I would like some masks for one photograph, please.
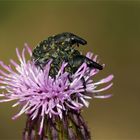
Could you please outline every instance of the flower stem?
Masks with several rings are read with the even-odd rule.
[[[50,119],[47,115],[45,118],[45,119],[42,132],[40,136],[38,133],[40,126],[40,120],[38,116],[35,120],[31,120],[30,116],[27,117],[26,125],[25,129],[23,133],[23,140],[91,140],[90,135],[90,133],[86,124],[82,116],[81,117],[81,113],[79,113],[76,111],[70,111],[66,113],[68,114],[63,114],[63,119],[61,119],[57,116],[52,116]]]

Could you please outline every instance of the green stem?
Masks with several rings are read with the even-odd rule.
[[[52,116],[54,117],[50,118],[47,116],[45,118],[43,130],[41,135],[38,135],[39,130],[40,126],[40,120],[38,116],[35,120],[31,120],[29,115],[27,118],[27,121],[25,129],[23,135],[23,140],[91,140],[90,136],[90,132],[89,132],[86,124],[83,118],[80,113],[78,113],[75,111],[70,111],[66,114],[63,114],[63,119],[61,119],[57,116]]]

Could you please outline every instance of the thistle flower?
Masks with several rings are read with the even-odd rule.
[[[43,69],[35,65],[33,61],[29,60],[26,60],[25,55],[26,50],[30,56],[32,56],[32,52],[30,48],[26,44],[21,53],[16,49],[17,56],[20,64],[11,59],[10,61],[11,65],[6,65],[0,60],[0,64],[2,68],[0,71],[0,89],[5,90],[1,95],[0,93],[1,98],[0,102],[6,102],[14,100],[17,102],[11,107],[14,107],[20,105],[21,109],[19,113],[12,118],[15,119],[25,113],[28,116],[25,129],[23,135],[23,139],[27,140],[39,139],[53,140],[62,139],[76,140],[80,139],[86,140],[90,139],[90,134],[86,125],[80,113],[81,110],[84,106],[89,107],[89,99],[94,98],[107,98],[112,95],[103,95],[99,93],[108,89],[112,86],[112,82],[103,88],[97,89],[99,85],[110,82],[113,78],[113,75],[109,75],[109,76],[97,82],[95,82],[91,79],[100,71],[96,69],[89,69],[86,63],[83,63],[74,74],[71,75],[71,79],[69,79],[69,73],[65,69],[68,64],[64,61],[61,66],[55,78],[50,76],[49,73],[52,61],[51,60],[47,63]],[[97,62],[97,56],[93,56],[93,53],[89,52],[86,56],[91,59]],[[85,80],[85,86],[83,83],[83,76]]]

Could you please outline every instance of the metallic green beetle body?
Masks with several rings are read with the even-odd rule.
[[[67,71],[70,73],[71,73],[75,72],[84,61],[88,64],[89,63],[90,65],[88,66],[94,67],[98,69],[102,69],[102,66],[101,66],[95,62],[80,54],[80,52],[74,48],[76,46],[74,45],[79,46],[79,44],[80,44],[84,45],[88,43],[85,40],[78,36],[68,32],[67,32],[56,35],[48,37],[46,40],[41,41],[33,51],[32,58],[36,65],[41,67],[42,69],[51,58],[53,60],[51,64],[50,75],[54,77],[58,72],[61,66],[64,61],[68,63],[66,70]],[[78,62],[78,63],[76,62],[77,60]]]

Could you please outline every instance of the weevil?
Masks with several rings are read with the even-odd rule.
[[[73,74],[79,68],[81,64],[85,62],[89,68],[93,69],[94,68],[101,70],[104,68],[99,64],[90,59],[83,55],[77,50],[76,51],[75,46],[84,45],[88,44],[87,43],[87,41],[80,37],[72,33],[66,32],[52,36],[50,36],[46,39],[42,41],[37,45],[33,51],[32,55],[32,59],[35,63],[38,66],[42,68],[46,65],[47,62],[51,59],[53,60],[51,64],[50,75],[54,77],[58,72],[61,66],[64,61],[68,63],[66,70],[67,71],[71,74]]]

